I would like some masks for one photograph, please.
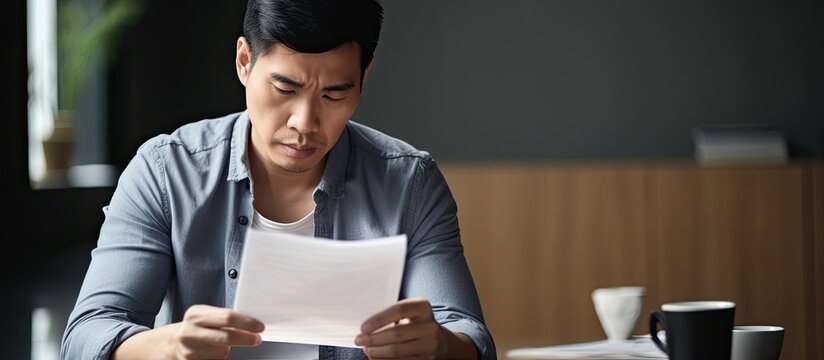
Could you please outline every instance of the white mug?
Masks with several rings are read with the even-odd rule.
[[[635,286],[601,288],[595,289],[592,293],[592,300],[598,317],[604,331],[608,339],[612,341],[619,341],[629,339],[642,310],[645,291],[645,287]]]
[[[732,360],[778,360],[781,352],[784,334],[784,328],[776,326],[750,325],[752,326],[736,326],[733,328],[732,341]]]

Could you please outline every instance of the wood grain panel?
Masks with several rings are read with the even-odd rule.
[[[641,285],[648,287],[648,301],[642,316],[646,316],[657,299],[654,285],[658,282],[648,255],[648,225],[644,219],[649,216],[649,172],[642,166],[564,165],[560,166],[474,165],[447,164],[441,166],[458,204],[462,235],[467,257],[477,284],[487,322],[494,337],[501,359],[507,349],[526,346],[537,346],[602,339],[606,338],[595,315],[590,295],[593,289],[604,286]],[[643,332],[640,320],[636,331]]]
[[[658,217],[654,220],[658,227],[660,289],[663,302],[702,299],[723,299],[737,302],[735,324],[772,324],[786,327],[782,359],[810,359],[806,346],[810,341],[805,310],[808,300],[805,292],[804,211],[803,170],[801,165],[775,168],[703,169],[685,165],[658,167],[655,177]]]
[[[812,164],[812,173],[811,186],[812,184],[813,213],[811,217],[813,222],[812,228],[813,234],[812,238],[815,257],[814,274],[812,282],[814,287],[815,299],[815,306],[813,310],[815,324],[815,328],[811,336],[814,342],[813,348],[816,353],[815,359],[824,360],[824,343],[821,339],[824,335],[824,161],[817,161]]]
[[[509,348],[539,346],[604,339],[590,297],[591,290],[601,286],[642,285],[647,287],[646,303],[635,333],[644,333],[647,314],[665,302],[698,299],[727,299],[737,302],[736,324],[775,324],[787,328],[782,359],[824,359],[824,342],[816,341],[824,329],[824,215],[824,162],[798,162],[785,167],[759,168],[699,168],[690,164],[444,164],[443,170],[458,204],[464,246],[476,281],[486,317],[502,359]]]

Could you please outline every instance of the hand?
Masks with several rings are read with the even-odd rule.
[[[260,322],[250,317],[238,313],[230,309],[203,305],[196,305],[189,308],[184,315],[183,319],[173,337],[173,342],[176,358],[187,359],[227,359],[231,346],[258,346],[261,342],[261,338],[259,333],[263,331],[264,325]]]
[[[364,346],[364,351],[370,359],[386,359],[415,357],[434,358],[445,353],[443,348],[445,344],[444,331],[434,319],[430,303],[424,299],[404,299],[366,320],[361,327],[361,333],[355,338],[355,345]]]
[[[264,324],[252,318],[229,309],[205,305],[194,305],[187,310],[181,322],[168,325],[136,334],[125,341],[116,349],[113,359],[137,359],[146,358],[148,353],[155,351],[162,353],[161,358],[180,359],[227,359],[231,346],[246,347],[258,346],[261,342],[260,332],[264,330]]]
[[[404,299],[366,320],[361,327],[361,333],[355,338],[355,345],[364,346],[364,352],[371,359],[414,359],[421,358],[425,359],[446,358],[478,358],[474,345],[464,334],[454,334],[441,326],[435,321],[430,302],[425,299],[416,299]]]

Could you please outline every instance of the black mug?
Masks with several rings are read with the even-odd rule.
[[[652,311],[649,320],[649,329],[652,341],[673,360],[730,360],[731,356],[732,331],[734,324],[735,303],[726,301],[693,301],[663,304],[661,310]],[[660,322],[665,332],[665,341],[659,340],[657,326]]]

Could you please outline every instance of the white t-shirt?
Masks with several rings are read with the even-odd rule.
[[[281,223],[273,221],[264,217],[258,212],[255,210],[253,217],[252,227],[267,231],[286,233],[305,236],[314,236],[314,211],[311,212],[298,221],[291,223]]]
[[[260,345],[253,348],[234,347],[231,351],[229,359],[242,359],[246,360],[255,359],[264,359],[269,360],[282,359],[297,360],[310,359],[314,360],[319,358],[319,349],[317,345],[270,342],[264,342]],[[266,231],[278,232],[306,236],[314,236],[314,211],[310,213],[303,218],[293,223],[281,223],[273,221],[264,217],[255,210],[252,223],[252,227]]]

